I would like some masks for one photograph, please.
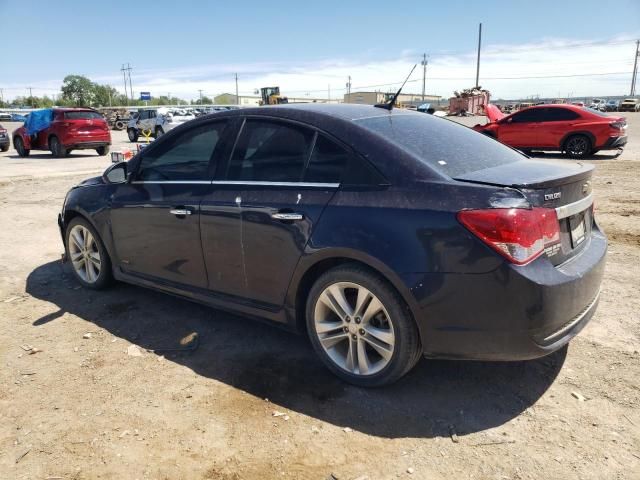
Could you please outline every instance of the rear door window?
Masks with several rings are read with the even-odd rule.
[[[482,134],[449,120],[418,113],[396,113],[356,120],[355,123],[395,144],[436,170],[452,177],[471,172],[519,161],[525,158],[522,154]]]
[[[233,181],[292,182],[298,182],[302,181],[304,169],[310,154],[314,132],[306,128],[284,122],[267,120],[247,119],[242,129],[232,156],[227,175],[227,179]]]
[[[319,133],[315,143],[304,178],[304,182],[323,183],[339,183],[341,179],[346,166],[351,156],[350,152],[342,146]]]
[[[518,123],[537,122],[541,121],[544,116],[544,109],[540,108],[533,108],[516,113],[510,117],[511,119],[511,123]]]
[[[580,118],[580,117],[577,113],[565,108],[546,108],[543,117],[541,121],[545,122],[558,121],[567,121],[574,120]]]
[[[217,162],[214,153],[219,144],[227,122],[215,122],[191,129],[171,138],[167,138],[159,145],[143,155],[138,172],[137,179],[143,181],[183,181],[208,180],[213,176],[209,173],[215,168],[215,163],[210,170],[210,161]]]

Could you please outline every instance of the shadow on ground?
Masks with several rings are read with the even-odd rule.
[[[14,149],[8,156],[8,158],[13,159],[21,159],[27,161],[30,159],[35,160],[47,159],[54,161],[63,161],[70,158],[96,157],[100,156],[93,150],[81,150],[73,151],[64,157],[57,157],[53,156],[50,152],[44,151],[31,151],[27,157],[21,157]]]
[[[57,305],[60,310],[34,321],[34,328],[55,320],[67,312],[93,323],[115,335],[187,367],[200,375],[228,384],[281,406],[335,425],[351,428],[369,434],[388,438],[449,436],[451,425],[460,436],[498,426],[512,419],[536,402],[554,381],[565,360],[566,349],[540,360],[510,363],[465,362],[422,360],[412,372],[393,386],[376,389],[361,389],[345,384],[329,373],[315,357],[311,347],[305,338],[252,320],[215,310],[157,292],[120,283],[105,291],[92,291],[79,288],[67,266],[58,261],[39,266],[28,277],[26,291],[34,297]],[[171,349],[180,348],[180,340],[193,332],[199,333],[198,349],[179,353]]]

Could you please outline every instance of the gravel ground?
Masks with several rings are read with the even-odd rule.
[[[68,187],[110,165],[108,157],[80,151],[65,159],[53,159],[43,151],[21,160],[12,149],[0,157],[0,479],[331,479],[468,479],[537,479],[541,478],[640,479],[640,287],[640,114],[628,114],[630,143],[620,157],[603,152],[586,161],[597,166],[594,184],[598,220],[610,238],[610,249],[600,305],[594,319],[567,349],[537,361],[510,363],[421,361],[415,370],[391,388],[364,390],[341,383],[321,367],[304,339],[257,322],[123,283],[103,292],[82,290],[59,259],[62,249],[55,219]],[[123,132],[114,132],[114,150],[129,145]],[[477,124],[478,118],[463,118],[464,123]]]

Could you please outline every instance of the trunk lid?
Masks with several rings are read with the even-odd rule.
[[[554,208],[558,217],[560,236],[560,243],[546,249],[546,254],[554,265],[562,263],[582,250],[589,242],[593,226],[593,203],[591,179],[595,167],[590,165],[557,161],[533,160],[523,160],[482,170],[465,173],[454,178],[459,181],[514,188],[521,192],[532,206],[537,207]]]
[[[486,115],[488,118],[490,122],[496,122],[506,116],[496,105],[490,104],[488,104],[484,107]]]

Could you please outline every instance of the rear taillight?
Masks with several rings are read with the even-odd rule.
[[[555,210],[547,208],[536,208],[528,209],[513,208],[505,209],[465,210],[458,212],[457,217],[460,222],[475,235],[511,262],[521,265],[529,262],[541,255],[546,247],[559,242],[560,238],[559,224]]]
[[[0,128],[0,133],[4,134],[8,131],[6,129],[2,128]]]

